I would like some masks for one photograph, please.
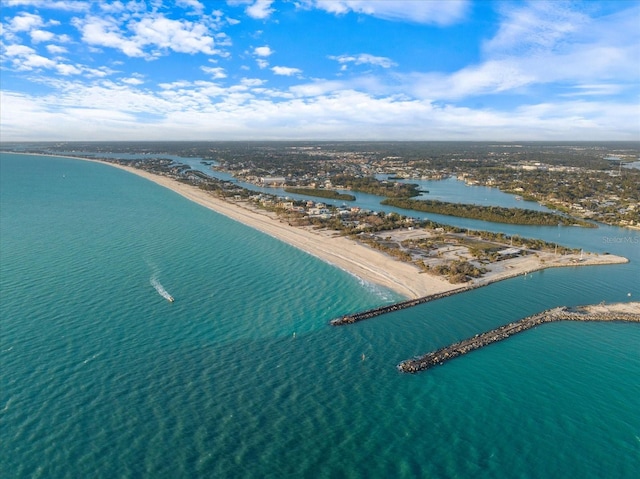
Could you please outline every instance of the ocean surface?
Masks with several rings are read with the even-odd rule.
[[[0,476],[8,478],[154,478],[163,477],[276,478],[637,478],[640,470],[640,327],[630,323],[550,323],[418,375],[402,375],[394,368],[400,361],[552,306],[635,300],[640,298],[640,232],[604,226],[598,229],[517,227],[443,217],[447,223],[541,238],[590,251],[618,253],[632,260],[624,265],[546,270],[346,327],[329,327],[329,319],[400,299],[395,293],[373,286],[294,248],[197,205],[153,183],[109,166],[76,160],[1,153],[0,158]],[[456,194],[462,203],[487,192],[460,185]],[[176,299],[172,304],[161,295],[165,291]]]

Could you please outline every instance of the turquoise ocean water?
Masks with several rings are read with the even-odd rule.
[[[394,367],[400,361],[551,306],[640,299],[640,233],[606,226],[598,229],[508,227],[507,232],[535,236],[592,251],[619,253],[633,260],[625,265],[548,270],[339,329],[326,324],[336,316],[400,299],[393,293],[367,284],[311,256],[199,206],[144,179],[102,164],[3,153],[0,158],[0,466],[2,477],[31,478],[125,477],[320,478],[635,478],[640,468],[640,328],[635,324],[548,324],[419,375],[400,375]],[[168,303],[152,285],[154,279],[177,299]],[[449,223],[473,227],[482,222],[448,219]],[[485,224],[486,229],[505,230],[505,226]]]

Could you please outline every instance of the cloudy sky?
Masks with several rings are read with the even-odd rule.
[[[0,43],[1,59],[0,140],[258,140],[262,139],[427,140],[640,140],[640,1],[565,1],[371,0],[118,0],[0,0]]]

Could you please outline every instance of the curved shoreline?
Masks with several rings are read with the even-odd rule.
[[[213,211],[271,236],[333,265],[365,281],[385,287],[411,300],[419,300],[425,297],[446,293],[448,295],[469,290],[469,285],[453,284],[443,278],[423,273],[414,265],[396,260],[387,255],[342,236],[337,236],[331,233],[314,231],[306,228],[290,226],[280,221],[276,215],[252,207],[245,202],[224,200],[196,187],[159,174],[155,174],[135,168],[104,160],[81,157],[35,153],[7,152],[6,153],[80,160],[103,164],[120,169],[151,181]],[[576,255],[566,255],[554,262],[549,254],[535,261],[531,258],[523,258],[510,264],[510,269],[491,273],[472,284],[471,288],[481,286],[512,277],[552,267],[563,266],[579,266],[593,264],[612,264],[629,262],[626,258],[612,255],[593,255],[581,262],[576,262]]]

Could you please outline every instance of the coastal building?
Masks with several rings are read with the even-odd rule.
[[[262,177],[261,176],[260,181],[261,186],[268,187],[280,187],[284,186],[286,181],[284,177]]]
[[[316,216],[325,217],[326,215],[330,215],[330,211],[328,208],[324,207],[320,207],[316,206],[317,207],[311,208],[308,211],[310,216]]]

